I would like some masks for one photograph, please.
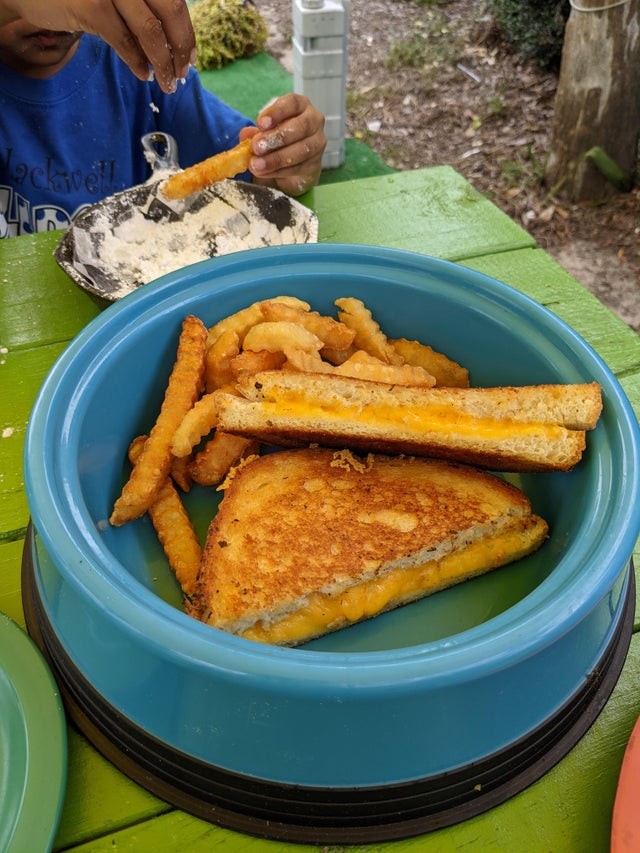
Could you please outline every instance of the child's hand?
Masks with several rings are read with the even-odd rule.
[[[126,0],[46,0],[0,0],[0,24],[22,17],[34,26],[57,31],[82,31],[98,35],[112,46],[140,79],[148,79],[151,67],[162,90],[166,92],[175,91],[177,78],[185,77],[195,52],[195,37],[185,0],[140,0],[134,4]]]
[[[324,115],[313,106],[307,97],[299,94],[288,94],[277,99],[265,107],[257,117],[258,128],[242,129],[240,139],[252,136],[253,152],[250,169],[258,183],[274,187],[292,196],[300,195],[317,183],[320,175],[322,158],[326,143],[324,132]]]

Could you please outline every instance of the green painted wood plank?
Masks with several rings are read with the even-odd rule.
[[[496,254],[461,261],[461,264],[489,275],[514,287],[544,305],[566,322],[592,346],[617,375],[640,369],[640,337],[618,317],[602,305],[597,298],[571,276],[552,258],[541,249],[527,249],[518,251]]]
[[[0,540],[18,538],[22,536],[28,520],[28,510],[24,488],[23,465],[23,452],[27,421],[37,394],[47,374],[55,360],[65,347],[67,343],[56,343],[30,349],[12,349],[3,356],[4,364],[0,365],[2,381],[0,385]]]
[[[23,628],[25,624],[21,600],[20,576],[23,542],[22,538],[9,542],[0,542],[0,612],[7,615]]]
[[[149,820],[169,810],[169,806],[130,780],[99,754],[71,724],[68,729],[68,782],[61,817],[54,845],[54,850],[67,849],[72,846],[83,843],[99,834],[111,834],[125,827]],[[155,846],[153,853],[163,850]]]
[[[589,731],[566,757],[543,778],[510,800],[484,814],[453,827],[415,838],[384,844],[361,845],[344,849],[353,853],[419,853],[451,853],[471,850],[537,853],[548,851],[555,853],[606,853],[609,849],[610,822],[616,785],[623,754],[629,735],[640,712],[640,634],[632,638],[630,653],[613,697]],[[178,811],[171,811],[160,818],[138,824],[74,848],[74,853],[106,853],[116,849],[121,853],[142,853],[155,850],[165,853],[203,853],[214,850],[236,851],[244,853],[271,853],[285,846],[280,843],[253,838],[224,830]],[[309,845],[286,845],[293,851],[322,849]],[[332,853],[344,848],[331,846]]]
[[[387,164],[371,149],[361,141],[354,139],[345,139],[345,158],[343,164],[339,167],[324,169],[320,175],[319,185],[323,185],[345,181],[394,173],[394,169]]]
[[[404,249],[453,260],[534,246],[533,239],[511,219],[472,187],[463,177],[447,166],[388,175],[384,178],[369,178],[316,187],[300,199],[316,211],[319,222],[319,239],[323,241],[385,246]]]
[[[55,261],[52,254],[63,232],[52,232],[0,241],[0,347],[12,349],[30,345],[35,341],[46,343],[67,340],[99,312],[100,308],[90,295],[77,287]]]

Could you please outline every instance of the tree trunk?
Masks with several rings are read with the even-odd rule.
[[[621,189],[612,183],[595,164],[592,156],[584,156],[595,147],[602,149],[617,165],[626,179],[627,188],[631,188],[636,175],[640,129],[640,25],[639,0],[629,0],[625,4],[613,5],[618,0],[575,0],[575,5],[592,8],[608,5],[612,7],[602,11],[579,11],[573,8],[566,26],[559,81],[555,99],[550,156],[545,175],[546,184],[558,196],[574,201],[605,200]]]

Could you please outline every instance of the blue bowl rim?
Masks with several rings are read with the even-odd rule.
[[[609,592],[628,561],[640,530],[640,431],[634,411],[618,381],[595,350],[565,322],[536,301],[498,280],[454,263],[405,250],[343,244],[307,244],[294,246],[257,249],[206,261],[165,276],[113,304],[80,332],[51,369],[36,400],[28,427],[25,451],[25,479],[28,499],[37,532],[59,571],[100,608],[106,596],[114,618],[146,644],[158,646],[166,656],[180,657],[186,665],[210,667],[294,681],[334,684],[346,678],[352,686],[373,687],[425,679],[442,684],[515,665],[518,661],[545,648],[580,621]],[[462,270],[470,285],[481,289],[486,296],[539,321],[548,330],[579,351],[607,394],[607,405],[616,407],[618,427],[627,453],[617,502],[620,509],[618,526],[600,541],[590,557],[595,569],[561,589],[558,571],[520,602],[486,622],[451,637],[403,649],[347,653],[273,647],[238,638],[194,621],[142,586],[119,564],[125,577],[118,589],[98,570],[79,578],[70,567],[92,558],[101,569],[110,562],[97,546],[81,548],[69,538],[65,522],[71,521],[38,485],[50,482],[44,446],[47,419],[57,399],[61,378],[70,365],[102,337],[113,345],[116,331],[151,311],[157,316],[184,302],[184,287],[205,286],[214,294],[225,274],[251,269],[257,258],[266,268],[272,256],[279,264],[341,259],[413,267],[436,274],[449,268]],[[215,276],[208,275],[214,265]]]

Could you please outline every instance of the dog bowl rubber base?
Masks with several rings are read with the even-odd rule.
[[[22,594],[27,629],[51,668],[70,719],[100,753],[128,777],[164,801],[195,816],[228,829],[273,840],[312,844],[366,844],[407,838],[459,823],[501,804],[539,779],[566,755],[592,725],[612,693],[626,659],[632,632],[635,604],[635,579],[631,560],[627,570],[626,593],[620,607],[620,615],[608,645],[594,669],[570,700],[542,725],[502,750],[454,771],[399,784],[360,788],[323,788],[281,784],[228,771],[192,757],[155,738],[120,713],[96,691],[65,652],[45,612],[37,588],[32,555],[34,531],[28,529],[22,561]]]

